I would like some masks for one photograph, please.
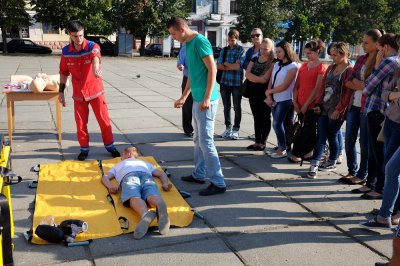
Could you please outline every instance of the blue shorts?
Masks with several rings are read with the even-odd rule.
[[[148,173],[140,171],[132,172],[126,175],[123,179],[120,184],[122,193],[121,194],[121,198],[124,206],[129,206],[129,198],[136,197],[141,198],[146,201],[149,196],[161,196],[161,195],[155,182],[153,176]]]

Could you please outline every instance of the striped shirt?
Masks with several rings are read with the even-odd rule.
[[[222,64],[223,62],[224,54],[227,53],[225,56],[225,62],[230,63],[234,63],[239,60],[240,68],[237,70],[225,70],[222,72],[221,83],[222,85],[229,86],[241,86],[243,79],[243,68],[242,68],[245,58],[244,54],[245,54],[244,48],[239,45],[234,46],[231,50],[229,46],[223,48],[220,54],[217,64]]]
[[[392,79],[395,71],[400,65],[398,61],[398,56],[392,56],[384,59],[376,70],[370,75],[366,81],[366,85],[362,94],[366,96],[366,100],[364,110],[365,114],[378,110],[383,114],[385,109],[385,102],[381,98],[381,94],[384,88],[384,87],[388,86]]]

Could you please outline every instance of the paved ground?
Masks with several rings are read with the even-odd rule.
[[[74,159],[79,150],[75,134],[75,126],[72,109],[71,90],[68,91],[68,104],[62,113],[63,140],[61,146],[57,142],[54,105],[42,102],[30,102],[16,103],[16,130],[12,147],[13,169],[25,178],[23,183],[12,187],[16,237],[15,241],[14,258],[17,265],[206,265],[372,265],[391,256],[391,233],[386,231],[376,232],[356,228],[358,223],[372,216],[368,213],[381,202],[362,200],[349,192],[353,187],[337,183],[338,176],[346,174],[346,167],[342,164],[335,173],[321,173],[316,181],[300,178],[309,165],[290,164],[286,159],[271,159],[261,152],[250,152],[244,148],[252,143],[246,137],[253,132],[252,118],[247,100],[243,100],[243,118],[240,141],[228,141],[215,138],[228,188],[227,193],[211,197],[199,197],[196,192],[204,186],[183,184],[179,176],[190,174],[193,166],[192,141],[181,133],[181,111],[173,108],[173,101],[179,97],[181,73],[176,70],[174,59],[103,58],[103,73],[107,99],[115,134],[116,144],[121,149],[129,144],[135,145],[143,155],[152,155],[172,173],[171,181],[179,188],[193,193],[187,202],[204,216],[204,220],[196,217],[190,227],[171,229],[169,236],[161,236],[154,232],[137,242],[131,235],[96,240],[88,247],[67,248],[60,245],[36,246],[26,242],[22,234],[32,226],[35,190],[28,189],[28,183],[36,178],[35,174],[29,172],[30,167],[38,163],[50,163]],[[0,83],[7,83],[11,74],[25,74],[34,76],[39,72],[57,74],[59,56],[40,57],[32,56],[0,56]],[[90,159],[109,158],[103,147],[97,124],[91,113],[89,125],[92,149]],[[7,124],[5,96],[0,95],[0,131],[7,133]],[[224,130],[222,103],[217,114],[216,133],[220,133]],[[271,132],[268,146],[272,147],[276,143],[275,134]]]

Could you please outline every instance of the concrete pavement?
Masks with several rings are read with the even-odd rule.
[[[89,246],[69,248],[59,245],[38,246],[27,243],[22,234],[32,226],[35,191],[28,188],[28,183],[37,178],[29,169],[37,163],[53,163],[63,160],[73,160],[80,151],[76,138],[71,89],[67,91],[67,105],[62,112],[63,142],[58,145],[55,124],[55,108],[53,103],[37,102],[16,102],[16,130],[13,136],[12,155],[13,169],[25,178],[22,183],[12,187],[15,229],[14,258],[16,265],[232,265],[372,265],[391,256],[391,241],[393,234],[387,231],[370,231],[358,228],[356,224],[371,217],[370,210],[380,207],[380,201],[366,201],[349,192],[354,187],[338,183],[337,179],[348,172],[344,163],[336,171],[329,173],[319,172],[317,180],[304,179],[300,177],[308,168],[308,163],[302,166],[291,164],[285,159],[271,159],[262,152],[254,152],[244,149],[252,142],[246,137],[253,132],[252,117],[247,99],[243,99],[243,117],[240,140],[234,141],[215,139],[228,188],[225,194],[202,198],[196,193],[205,185],[187,184],[180,181],[180,176],[190,174],[193,167],[193,141],[182,134],[181,121],[181,110],[173,109],[173,101],[180,96],[181,73],[175,68],[176,59],[148,58],[104,58],[103,59],[103,74],[107,100],[114,131],[116,144],[119,149],[131,144],[135,145],[143,155],[152,155],[172,173],[171,181],[180,189],[193,193],[186,201],[204,216],[204,220],[196,217],[189,227],[172,229],[166,237],[151,232],[142,240],[134,240],[131,234],[96,240]],[[13,56],[0,56],[0,84],[8,83],[10,75],[21,74],[34,76],[39,72],[55,75],[58,71],[59,56]],[[91,112],[89,126],[92,148],[88,159],[110,158],[103,146],[98,126]],[[7,134],[6,104],[4,95],[0,95],[0,132]],[[223,106],[220,102],[215,129],[217,135],[222,133],[225,127],[223,123]],[[276,142],[275,133],[271,130],[267,147],[273,147]]]

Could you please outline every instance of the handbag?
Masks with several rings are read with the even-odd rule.
[[[219,70],[218,68],[216,76],[216,81],[219,85],[220,84],[222,76],[223,70]],[[225,62],[227,53],[226,48],[226,47],[222,49],[223,58],[222,63],[223,64]]]
[[[247,78],[241,85],[241,86],[240,90],[241,88],[242,97],[249,98],[249,91],[247,87],[248,82]]]

